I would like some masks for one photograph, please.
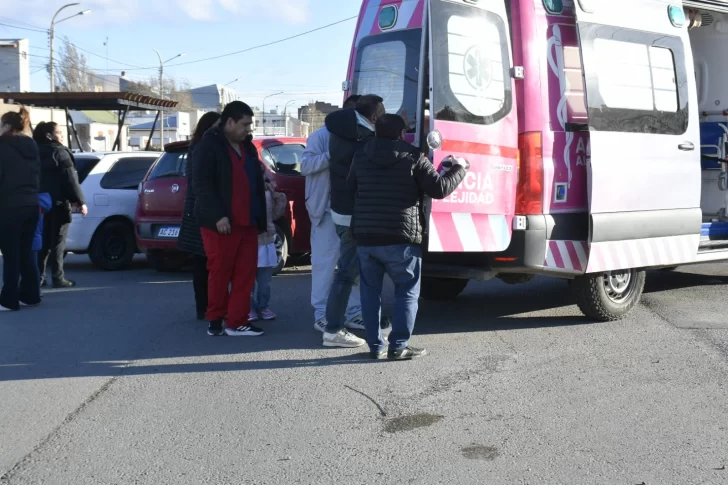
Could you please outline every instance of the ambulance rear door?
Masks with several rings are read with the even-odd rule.
[[[518,131],[510,36],[505,0],[429,0],[427,21],[429,26],[429,141],[435,167],[441,168],[443,158],[452,155],[467,158],[472,165],[469,173],[456,192],[444,200],[432,200],[428,236],[428,251],[433,252],[499,252],[508,248],[511,240],[518,176]]]

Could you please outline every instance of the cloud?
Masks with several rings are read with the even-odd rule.
[[[310,0],[133,0],[76,0],[82,4],[77,7],[71,7],[64,11],[73,14],[75,8],[93,10],[93,16],[89,16],[86,25],[111,24],[123,23],[143,19],[163,19],[186,18],[198,21],[214,22],[232,17],[247,18],[263,18],[267,21],[277,21],[293,24],[304,24],[309,18]],[[9,16],[18,20],[39,25],[49,24],[53,13],[68,0],[25,0],[21,3],[17,0],[0,0],[0,10],[3,16]]]

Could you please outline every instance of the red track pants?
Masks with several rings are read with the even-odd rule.
[[[229,329],[247,325],[251,302],[251,294],[255,281],[257,269],[258,245],[258,232],[256,227],[241,228],[233,227],[231,235],[221,235],[214,231],[202,227],[202,238],[208,261],[207,266],[209,272],[208,281],[208,304],[206,318],[210,321],[226,319],[226,325]],[[228,289],[232,282],[232,290]]]

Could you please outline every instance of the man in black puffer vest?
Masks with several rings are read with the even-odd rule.
[[[379,323],[381,308],[381,296],[384,274],[388,274],[395,285],[395,303],[387,357],[392,360],[407,360],[424,355],[427,351],[409,346],[418,308],[422,259],[420,245],[424,234],[425,217],[423,206],[423,195],[440,200],[451,194],[465,178],[469,164],[465,159],[453,159],[453,169],[441,176],[435,170],[432,163],[413,146],[403,141],[407,124],[401,116],[385,115],[376,122],[376,135],[354,159],[348,181],[349,187],[355,194],[355,207],[352,221],[353,233],[358,245],[357,250],[360,267],[360,282],[362,311],[371,358],[379,359],[385,358],[384,345]]]

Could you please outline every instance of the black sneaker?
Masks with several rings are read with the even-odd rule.
[[[224,332],[227,336],[236,337],[256,337],[264,335],[265,331],[261,329],[252,325],[246,325],[236,328],[225,328]]]
[[[222,319],[217,321],[210,322],[207,332],[209,336],[225,336]]]
[[[426,349],[421,349],[412,347],[408,347],[400,350],[391,351],[393,350],[388,351],[388,360],[409,360],[427,355]]]
[[[370,350],[369,355],[372,360],[381,360],[386,359],[387,355],[387,351],[381,350],[383,351],[371,351]]]
[[[53,288],[71,288],[76,286],[76,284],[74,281],[63,279],[64,280],[54,281],[53,284]]]

